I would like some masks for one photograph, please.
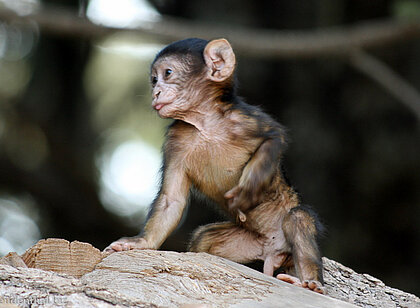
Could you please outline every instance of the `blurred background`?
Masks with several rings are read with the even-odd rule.
[[[288,128],[291,142],[284,159],[288,176],[306,204],[313,206],[320,215],[328,231],[322,242],[323,254],[358,271],[376,276],[390,286],[420,295],[420,25],[420,0],[312,0],[304,1],[258,0],[92,0],[88,1],[54,0],[0,0],[0,256],[12,251],[23,252],[41,238],[53,237],[90,242],[101,250],[116,238],[138,234],[157,189],[161,160],[160,149],[168,122],[158,118],[150,106],[149,66],[157,51],[171,41],[188,37],[216,38],[224,37],[231,41],[238,58],[239,93],[250,103],[261,106]],[[181,225],[165,243],[163,249],[185,251],[190,232],[199,225],[222,219],[216,210],[194,199]]]

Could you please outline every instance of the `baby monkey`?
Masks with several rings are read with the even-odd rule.
[[[209,41],[192,38],[172,43],[158,53],[151,66],[152,105],[161,118],[171,118],[175,120],[168,129],[164,148],[163,177],[159,193],[153,204],[142,235],[137,237],[123,238],[111,244],[104,250],[114,252],[133,249],[158,249],[180,221],[191,189],[197,190],[220,205],[232,217],[231,221],[215,223],[199,227],[192,235],[189,250],[195,252],[206,252],[241,263],[249,263],[259,259],[264,261],[263,272],[272,276],[275,270],[282,268],[285,273],[277,275],[278,279],[324,294],[322,264],[317,242],[319,225],[314,215],[300,203],[297,193],[288,184],[281,171],[281,157],[286,147],[286,136],[284,128],[259,108],[247,104],[236,95],[235,78],[235,55],[227,40],[221,39]]]

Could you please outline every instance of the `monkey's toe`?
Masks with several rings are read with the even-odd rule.
[[[319,281],[313,280],[306,280],[302,283],[299,278],[286,274],[279,274],[275,277],[278,279],[291,284],[302,287],[321,294],[326,294],[325,288],[322,285]]]
[[[275,277],[280,280],[294,285],[299,286],[301,287],[302,285],[301,281],[296,277],[286,274],[279,274]]]
[[[313,291],[321,294],[325,294],[325,289],[319,281],[313,280],[307,280],[302,283],[302,287],[307,288]]]

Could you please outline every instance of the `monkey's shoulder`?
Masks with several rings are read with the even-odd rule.
[[[231,117],[236,123],[240,123],[240,125],[246,132],[247,136],[262,137],[263,139],[270,138],[280,138],[286,142],[286,128],[278,122],[272,117],[257,106],[250,105],[242,101],[233,107],[231,113]]]

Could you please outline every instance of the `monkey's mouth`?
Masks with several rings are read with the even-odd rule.
[[[158,103],[160,104],[153,105],[153,109],[154,107],[156,111],[158,111],[162,109],[165,105],[169,105],[168,104],[164,104]]]
[[[158,111],[160,110],[165,106],[171,103],[156,103],[152,105],[155,110]]]

